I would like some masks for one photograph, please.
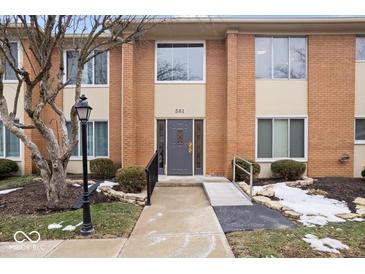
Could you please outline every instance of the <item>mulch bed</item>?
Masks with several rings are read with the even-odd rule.
[[[365,197],[365,180],[361,178],[341,177],[323,177],[319,178],[315,178],[318,179],[311,185],[300,188],[305,189],[318,189],[326,191],[328,193],[325,197],[338,200],[347,202],[348,205],[351,211],[355,212],[355,206],[356,206],[353,202],[354,199],[358,197]]]
[[[325,196],[328,198],[335,199],[341,201],[345,201],[352,212],[356,212],[355,208],[356,206],[353,202],[354,199],[358,197],[365,197],[365,180],[361,178],[343,177],[321,177],[315,178],[315,182],[311,185],[306,186],[302,186],[301,189],[307,190],[308,189],[319,189],[327,192],[328,194]],[[260,179],[259,178],[254,181],[253,186],[261,186],[278,183],[285,181],[282,179],[276,178]]]
[[[44,186],[41,182],[36,184],[26,185],[23,189],[19,190],[6,194],[0,196],[0,214],[10,214],[14,216],[17,215],[31,214],[40,215],[67,210],[71,210],[73,204],[82,194],[82,187],[75,187],[67,184],[66,193],[66,197],[63,202],[59,209],[49,209],[47,206],[47,200]],[[91,204],[106,202],[110,202],[113,200],[98,192],[94,192],[90,197]]]

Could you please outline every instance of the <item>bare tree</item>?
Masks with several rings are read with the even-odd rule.
[[[26,16],[2,16],[0,23],[0,118],[7,129],[21,140],[31,152],[33,161],[39,170],[45,186],[49,209],[62,207],[62,199],[65,194],[65,187],[66,169],[73,149],[78,141],[78,119],[74,108],[70,109],[71,125],[71,134],[67,132],[65,113],[56,103],[56,98],[65,87],[70,84],[70,80],[64,80],[64,64],[62,52],[66,49],[78,51],[75,73],[73,80],[75,102],[80,97],[81,87],[84,68],[87,63],[98,55],[108,51],[123,44],[135,41],[152,26],[150,17],[142,16]],[[17,88],[13,107],[9,106],[4,95],[3,77],[7,65],[15,74],[17,81]],[[42,117],[41,113],[45,110],[46,106],[50,107],[56,115],[62,137],[58,140],[58,134]],[[19,41],[27,66],[18,67],[16,59],[11,50],[11,42],[15,39]],[[22,90],[24,90],[24,109],[30,123],[20,123],[15,120],[19,98]],[[42,154],[41,150],[28,134],[26,129],[35,130],[39,132],[47,149],[47,155]]]

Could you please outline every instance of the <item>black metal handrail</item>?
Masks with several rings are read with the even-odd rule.
[[[156,150],[146,167],[145,170],[146,174],[147,186],[147,198],[146,205],[151,205],[151,198],[155,185],[158,180],[158,151]]]

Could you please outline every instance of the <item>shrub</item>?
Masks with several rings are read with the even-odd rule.
[[[115,167],[113,161],[109,159],[105,158],[101,158],[97,159],[94,159],[90,161],[90,170],[93,175],[93,177],[100,179],[109,179],[114,177],[115,175]]]
[[[242,181],[249,180],[249,175],[243,171],[239,168],[236,167],[236,181]],[[253,164],[253,177],[256,178],[259,174],[261,170],[260,165],[253,161],[249,160],[247,160]],[[236,163],[243,168],[248,171],[250,170],[250,167],[248,163],[240,159],[236,159]]]
[[[123,190],[123,191],[133,193],[138,193],[142,191],[146,186],[146,176],[144,168],[132,166],[133,167],[127,167],[118,169],[116,173],[116,175],[117,179]]]
[[[286,180],[295,180],[301,177],[304,173],[306,169],[306,165],[303,163],[292,160],[278,160],[280,161],[273,162],[271,165],[271,170],[274,175],[282,178]]]
[[[18,166],[16,162],[8,159],[0,159],[0,177],[5,177],[10,175],[18,171]]]
[[[364,179],[365,177],[365,169],[363,169],[361,173],[361,175]]]

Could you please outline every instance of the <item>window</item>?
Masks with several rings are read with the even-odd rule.
[[[4,158],[11,157],[16,158],[20,157],[20,142],[18,138],[7,129],[6,129],[1,121],[0,122],[0,158]],[[15,121],[18,122],[18,120]]]
[[[87,148],[88,156],[95,157],[108,157],[108,122],[104,121],[90,121],[87,125]],[[77,157],[82,157],[82,145],[80,141],[74,148],[72,152],[72,156]],[[69,134],[71,134],[71,122],[66,122],[67,129]],[[81,140],[81,128],[80,126],[79,135],[79,140]]]
[[[157,81],[204,81],[204,43],[157,43],[157,68],[156,77]]]
[[[356,118],[355,123],[355,143],[361,143],[365,144],[365,118]]]
[[[108,84],[108,52],[103,52],[85,64],[82,77],[82,84],[95,85],[103,85]],[[66,79],[70,80],[70,84],[75,84],[77,69],[77,64],[79,56],[79,51],[69,50],[65,52],[66,64]]]
[[[356,61],[365,61],[365,37],[356,37]]]
[[[305,158],[305,119],[301,119],[295,118],[291,119],[277,118],[274,119],[268,118],[258,119],[257,130],[257,158],[263,159],[282,158]]]
[[[16,74],[8,62],[7,63],[6,61],[5,66],[4,80],[17,80]],[[19,62],[18,57],[18,43],[16,42],[11,42],[10,45],[10,49],[11,53],[15,60],[16,66],[20,65],[17,63]]]
[[[256,79],[306,79],[306,37],[256,37],[255,41],[256,59]]]

